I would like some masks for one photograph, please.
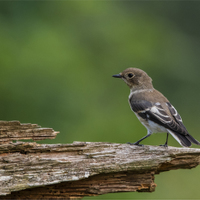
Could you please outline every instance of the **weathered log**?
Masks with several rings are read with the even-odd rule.
[[[0,199],[44,199],[61,198],[65,199],[74,198],[81,198],[85,196],[91,196],[115,192],[135,191],[146,192],[151,192],[155,190],[154,175],[164,171],[176,169],[189,169],[197,166],[200,162],[200,149],[190,148],[184,148],[152,146],[138,146],[126,144],[121,144],[97,142],[75,142],[71,144],[38,144],[34,142],[19,142],[11,143],[0,144]]]

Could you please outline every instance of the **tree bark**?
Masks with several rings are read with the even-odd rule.
[[[14,138],[17,140],[23,138],[32,138],[34,139],[55,137],[58,132],[48,128],[41,129],[36,125],[26,124],[21,124],[18,122],[0,122],[0,138],[2,138],[0,146],[0,199],[53,199],[51,198],[60,199],[81,198],[85,196],[92,196],[115,192],[126,192],[130,191],[149,192],[154,192],[156,185],[154,182],[154,175],[164,171],[176,169],[189,169],[197,166],[200,162],[200,149],[190,148],[184,148],[152,146],[138,146],[126,144],[121,144],[97,142],[75,142],[71,144],[38,144],[34,142],[9,142]],[[26,137],[26,132],[29,135]]]

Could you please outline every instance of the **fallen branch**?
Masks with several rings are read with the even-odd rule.
[[[157,146],[143,146],[143,147],[125,144],[106,143],[96,142],[75,142],[72,144],[38,144],[34,142],[21,142],[11,143],[4,143],[0,145],[0,199],[28,199],[32,198],[36,199],[65,198],[81,198],[85,196],[91,196],[115,192],[135,191],[146,192],[151,192],[155,190],[154,175],[164,171],[175,169],[189,169],[197,166],[200,162],[200,149],[188,148],[182,148],[170,147],[166,148]],[[17,131],[22,131],[18,127]],[[54,134],[55,132],[51,129]]]

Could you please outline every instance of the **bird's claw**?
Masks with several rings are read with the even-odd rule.
[[[166,148],[169,146],[166,144],[162,145],[158,145]]]
[[[134,143],[127,142],[126,144],[134,145],[141,146],[145,146],[142,144],[140,144],[136,142]]]

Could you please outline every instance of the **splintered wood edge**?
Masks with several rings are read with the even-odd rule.
[[[156,185],[154,182],[154,175],[164,171],[176,169],[189,169],[197,166],[200,162],[200,149],[168,147],[168,148],[153,146],[145,146],[141,147],[133,145],[97,142],[75,142],[71,144],[43,144],[18,142],[14,143],[0,145],[0,164],[1,168],[0,172],[1,176],[0,181],[0,195],[7,195],[0,197],[0,199],[24,199],[77,198],[81,198],[85,196],[92,196],[115,192],[126,192],[130,191],[149,192],[154,192]]]
[[[51,128],[42,128],[38,125],[37,124],[25,123],[21,123],[18,121],[0,121],[0,144],[7,143],[8,143],[15,140],[26,140],[31,139],[35,141],[38,140],[50,139],[54,139],[57,135],[60,132],[56,131],[55,131]]]

